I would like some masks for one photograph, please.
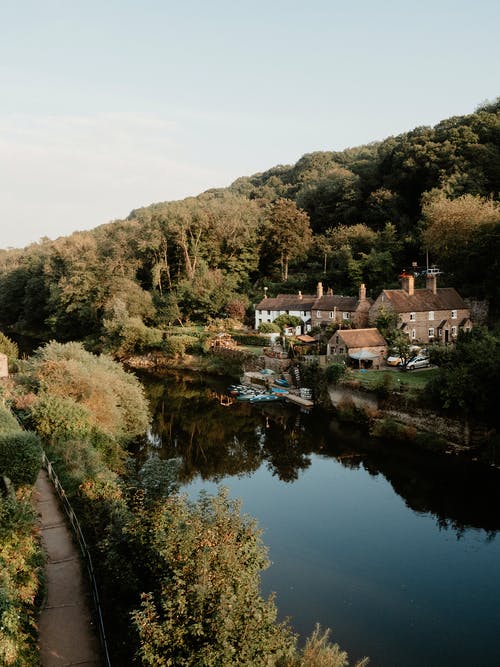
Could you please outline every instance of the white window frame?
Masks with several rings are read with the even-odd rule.
[[[415,322],[416,320],[416,313],[414,312],[410,312],[409,318],[410,322]]]
[[[457,326],[453,325],[451,328],[451,335],[454,337],[458,336],[457,335]]]
[[[316,315],[318,319],[321,319],[322,317],[321,311],[319,310],[318,309]]]
[[[330,319],[334,319],[335,315],[335,312],[334,311],[330,311],[329,314]]]
[[[414,340],[416,339],[416,329],[412,329],[411,335],[411,339]]]
[[[350,312],[343,312],[343,319],[345,320],[349,320],[350,318]]]
[[[435,331],[433,327],[430,327],[428,330],[428,337],[430,338],[434,338],[434,331]]]
[[[451,318],[453,319],[457,319],[458,317],[458,315],[457,310],[452,310],[451,313]]]
[[[429,321],[433,321],[435,318],[434,311],[429,311],[428,316]]]

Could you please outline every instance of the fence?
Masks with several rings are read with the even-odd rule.
[[[94,610],[97,623],[104,661],[104,667],[111,667],[111,664],[104,626],[98,591],[91,557],[77,517],[53,468],[51,463],[44,452],[42,452],[42,463],[61,501],[64,510],[71,524],[77,542],[80,548],[83,559],[86,565],[94,604]]]

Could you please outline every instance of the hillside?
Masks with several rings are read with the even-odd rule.
[[[337,293],[355,293],[360,282],[366,283],[369,295],[375,296],[382,287],[396,286],[399,273],[414,262],[425,269],[426,256],[443,271],[440,284],[457,287],[463,295],[489,300],[491,321],[497,321],[500,313],[500,290],[498,284],[500,237],[500,99],[468,115],[449,118],[434,127],[421,127],[383,141],[339,152],[316,152],[305,155],[294,165],[274,167],[264,172],[237,179],[229,188],[211,190],[182,201],[159,203],[134,210],[127,218],[52,241],[47,240],[20,250],[0,250],[0,326],[6,330],[60,340],[83,339],[112,348],[127,329],[130,339],[147,340],[152,346],[161,336],[161,327],[177,323],[204,322],[209,318],[232,317],[241,318],[267,285],[270,294],[280,291],[312,290],[318,279]]]

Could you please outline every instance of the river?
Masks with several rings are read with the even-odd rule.
[[[368,654],[371,667],[480,667],[500,664],[500,514],[500,471],[485,464],[454,456],[438,455],[372,439],[352,425],[340,424],[330,415],[317,409],[307,414],[292,406],[277,405],[221,404],[229,380],[209,379],[186,373],[157,378],[143,378],[154,415],[148,444],[138,455],[147,456],[147,449],[157,451],[164,458],[181,458],[183,490],[195,498],[202,488],[214,493],[220,484],[229,488],[232,497],[242,499],[242,511],[258,519],[272,564],[262,575],[263,595],[275,590],[280,617],[290,616],[293,628],[303,637],[310,634],[316,622],[332,629],[332,636],[353,660]]]

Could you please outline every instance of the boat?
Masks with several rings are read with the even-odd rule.
[[[290,386],[288,381],[285,379],[279,378],[274,380],[274,383],[283,387],[288,387]]]

